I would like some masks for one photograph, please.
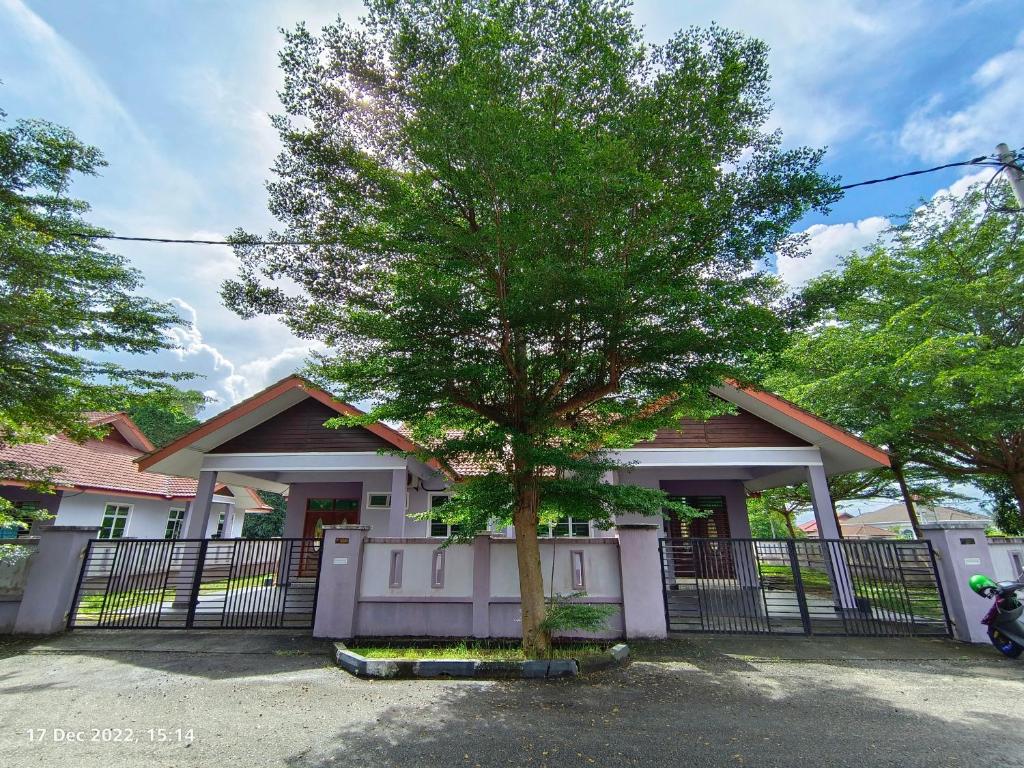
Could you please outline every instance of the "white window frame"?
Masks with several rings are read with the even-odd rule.
[[[366,498],[365,509],[391,509],[392,494],[389,492],[375,492],[371,491],[366,493]],[[382,505],[378,504],[371,504],[370,499],[376,496],[382,496],[386,498],[386,503]]]
[[[129,527],[134,505],[117,502],[105,502],[101,519],[100,530],[97,537],[106,540],[114,540],[126,537]],[[111,507],[126,510],[124,514],[124,524],[122,527],[120,535],[116,537],[112,536],[103,536],[104,522],[108,516],[107,510]],[[110,533],[112,534],[116,525],[112,523]],[[114,522],[116,524],[117,514],[115,511],[114,516]]]
[[[173,540],[180,539],[186,518],[187,510],[185,507],[169,507],[168,514],[165,523],[165,527],[164,536],[165,540]],[[169,537],[168,535],[168,527],[173,523],[175,524],[174,535]],[[180,513],[179,517],[172,521],[171,516],[175,513]]]
[[[554,529],[558,522],[547,524],[547,532],[543,533],[539,530],[537,535],[541,538],[588,538],[593,536],[593,520],[586,520],[587,526],[587,532],[585,536],[577,536],[573,531],[574,522],[572,516],[566,516],[565,520],[568,521],[568,528],[569,532],[567,536],[554,536]],[[585,521],[576,521],[577,525]],[[539,528],[544,528],[542,524]]]
[[[438,535],[433,533],[434,520],[432,516],[428,521],[428,536],[432,538],[449,538],[451,535],[451,525],[445,522],[446,533],[444,536]],[[450,500],[452,494],[449,492],[428,492],[427,504],[428,510],[432,513],[434,508],[433,501],[434,497],[442,497]]]
[[[215,538],[220,539],[224,538],[223,535],[224,527],[226,516],[226,512],[220,512],[216,529],[212,537],[210,538]]]

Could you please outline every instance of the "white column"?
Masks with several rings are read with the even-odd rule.
[[[823,539],[835,540],[841,538],[823,466],[819,465],[807,466],[808,485],[818,531],[818,538]],[[829,569],[829,578],[837,607],[847,610],[856,610],[856,604],[850,572],[847,565],[841,543],[822,542],[822,552],[826,565]]]
[[[406,502],[407,470],[404,468],[392,470],[391,495],[391,501],[388,524],[388,536],[398,538],[404,536],[406,515]]]
[[[232,529],[235,510],[235,505],[231,504],[224,504],[224,519],[221,538],[224,539],[228,539],[233,538],[233,534]]]
[[[807,466],[808,484],[819,538],[832,539],[837,539],[841,537],[833,507],[823,466]]]
[[[200,471],[196,495],[188,507],[184,538],[195,539],[207,538],[214,489],[217,481],[217,471]]]

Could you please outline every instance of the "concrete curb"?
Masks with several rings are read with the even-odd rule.
[[[456,659],[375,659],[367,658],[350,650],[341,642],[334,642],[334,660],[341,668],[357,677],[381,679],[454,677],[463,678],[512,678],[533,679],[575,677],[581,672],[591,672],[627,663],[629,654],[629,647],[621,642],[599,656],[585,658],[581,661],[566,659],[515,661]]]

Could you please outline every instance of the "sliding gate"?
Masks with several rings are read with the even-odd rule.
[[[670,631],[868,635],[949,635],[951,631],[930,541],[813,539],[777,540],[717,538],[677,538],[660,540],[666,617]]]
[[[98,539],[89,541],[68,623],[69,628],[161,629],[278,628],[307,629],[313,626],[320,561],[321,539],[232,539],[228,540]]]

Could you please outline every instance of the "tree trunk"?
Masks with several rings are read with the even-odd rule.
[[[1008,475],[1012,490],[1016,499],[1022,521],[1024,521],[1024,473],[1017,472]]]
[[[793,522],[793,518],[792,513],[782,513],[785,520],[787,530],[790,538],[795,540],[797,537],[795,528]]]
[[[922,539],[923,537],[913,497],[905,478],[903,470],[903,465],[899,462],[894,460],[891,465],[891,469],[893,474],[896,479],[905,503],[912,529],[914,533],[915,539]]]
[[[518,476],[513,479],[516,502],[513,518],[516,540],[516,548],[519,577],[522,624],[522,643],[524,654],[529,658],[540,658],[548,655],[551,645],[550,635],[542,626],[546,612],[545,597],[538,536],[538,518],[539,492],[537,478],[532,476]]]

